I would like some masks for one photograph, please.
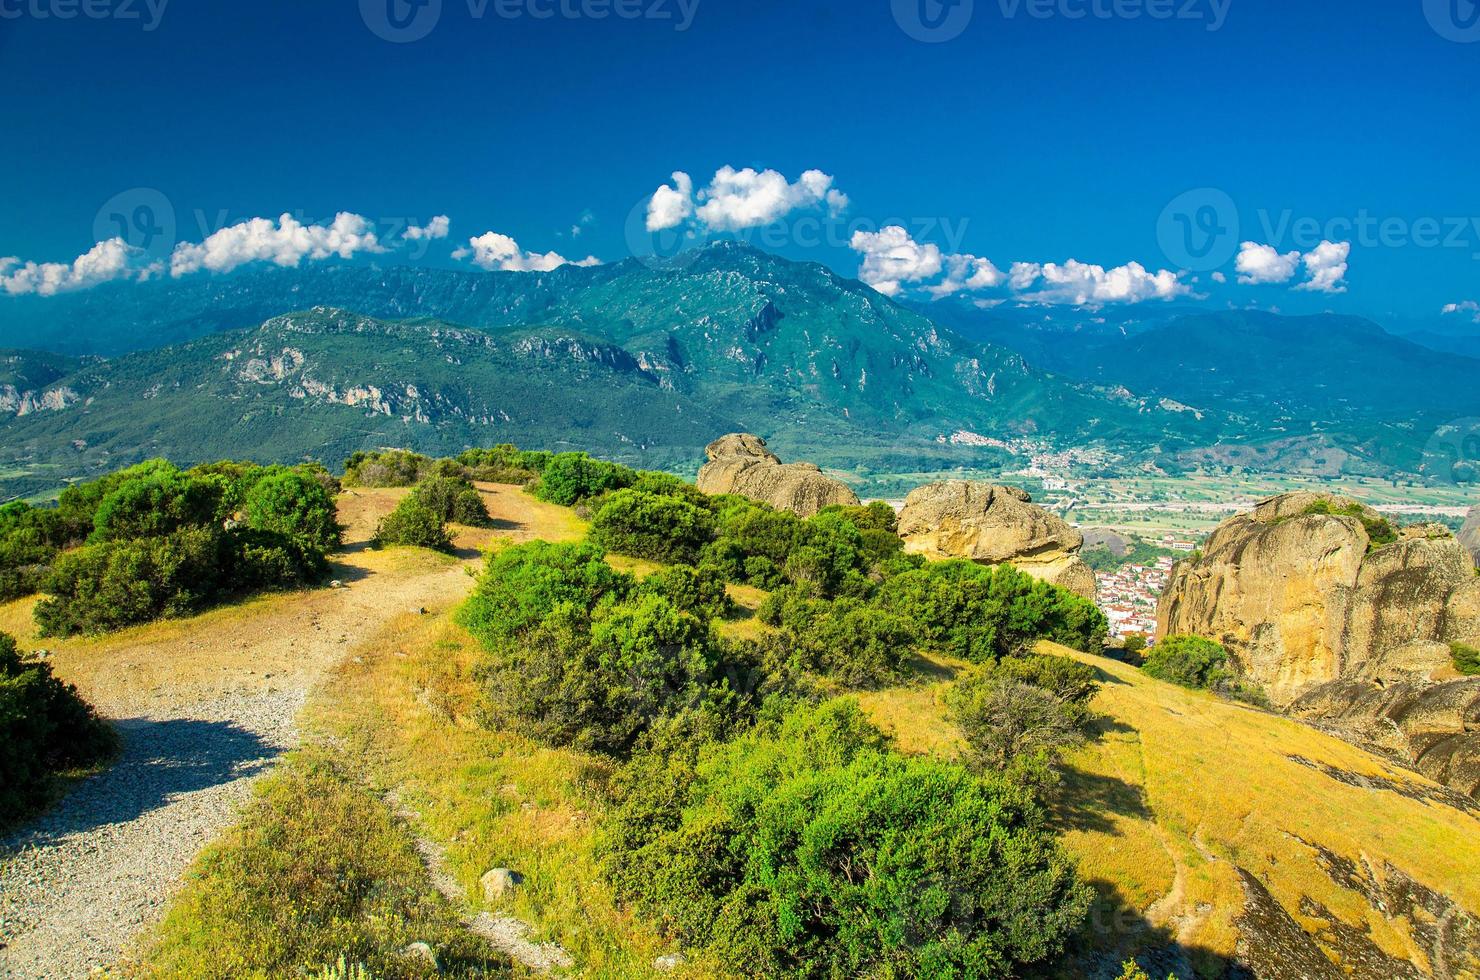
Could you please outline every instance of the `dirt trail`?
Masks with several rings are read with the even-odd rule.
[[[472,585],[466,570],[486,536],[465,542],[459,560],[412,551],[375,552],[364,547],[377,518],[392,507],[398,492],[362,491],[341,500],[341,522],[348,525],[347,546],[334,571],[344,587],[270,597],[183,621],[156,624],[103,639],[44,644],[22,627],[30,611],[25,602],[0,609],[0,629],[12,630],[27,650],[49,645],[54,668],[121,728],[125,749],[115,766],[79,786],[43,818],[0,844],[0,977],[72,979],[117,962],[124,947],[155,920],[198,851],[235,820],[237,805],[278,756],[298,743],[295,718],[308,693],[328,669],[408,609],[447,609]]]

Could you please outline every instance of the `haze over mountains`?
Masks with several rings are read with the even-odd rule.
[[[357,449],[401,444],[439,453],[505,441],[550,448],[577,446],[645,465],[692,469],[704,444],[718,432],[749,430],[832,466],[899,472],[998,463],[1027,446],[1103,447],[1127,468],[1148,460],[1170,467],[1204,464],[1297,471],[1378,473],[1417,470],[1436,425],[1480,413],[1480,361],[1431,351],[1355,318],[1200,312],[1159,306],[1149,314],[983,310],[952,302],[911,309],[815,264],[794,263],[741,244],[722,243],[669,260],[519,274],[330,265],[107,286],[83,293],[0,302],[0,333],[9,347],[46,351],[0,357],[1,468],[29,470],[3,487],[7,496],[36,484],[165,453],[181,461],[229,456],[338,458]]]

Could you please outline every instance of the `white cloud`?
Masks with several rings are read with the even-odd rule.
[[[1480,324],[1480,302],[1468,300],[1458,303],[1452,303],[1444,306],[1442,312],[1445,315],[1465,314],[1472,315],[1475,323]]]
[[[1307,281],[1299,285],[1296,289],[1333,294],[1344,293],[1348,290],[1345,281],[1351,249],[1351,242],[1334,243],[1329,241],[1323,241],[1318,247],[1305,255],[1303,261],[1308,277]]]
[[[361,252],[380,253],[387,251],[378,241],[373,224],[361,215],[341,211],[330,225],[305,225],[285,212],[275,223],[271,219],[255,218],[217,231],[201,243],[183,243],[177,246],[171,258],[171,274],[176,277],[206,269],[215,272],[228,272],[255,261],[270,261],[280,266],[295,267],[305,258],[314,261],[334,256],[347,259]]]
[[[475,264],[487,270],[510,271],[550,271],[567,264],[585,267],[599,265],[600,261],[593,256],[577,261],[569,260],[554,252],[542,253],[523,251],[512,237],[491,231],[469,240],[467,248],[460,248],[452,254],[455,259],[471,258]]]
[[[661,185],[654,193],[649,203],[646,226],[649,232],[661,231],[678,226],[693,215],[694,210],[692,177],[681,171],[675,171],[672,175],[673,186]]]
[[[409,225],[404,233],[404,238],[409,241],[436,240],[447,238],[450,230],[450,218],[445,215],[434,216],[425,226]]]
[[[1243,242],[1236,263],[1239,284],[1250,285],[1283,284],[1292,281],[1301,267],[1305,268],[1306,278],[1296,289],[1334,294],[1347,292],[1345,280],[1351,249],[1351,243],[1322,241],[1320,245],[1303,255],[1297,250],[1282,254],[1272,246],[1251,242]]]
[[[1168,300],[1191,293],[1191,286],[1181,281],[1180,274],[1164,269],[1152,273],[1139,263],[1133,262],[1109,269],[1071,259],[1062,264],[1051,263],[1043,264],[1018,263],[1012,268],[1011,281],[1023,300],[1050,305],[1098,306],[1111,303],[1137,303],[1149,300]]]
[[[901,226],[888,226],[876,233],[856,232],[849,244],[863,256],[858,278],[887,296],[897,296],[911,283],[936,299],[962,292],[975,293],[1004,287],[1022,301],[1052,305],[1098,306],[1111,303],[1134,303],[1155,299],[1167,300],[1192,293],[1177,273],[1166,270],[1151,272],[1136,262],[1110,269],[1073,260],[1063,264],[1015,262],[1006,274],[988,259],[965,253],[944,255],[936,245],[917,243]],[[1003,297],[975,301],[1000,304]]]
[[[1271,246],[1248,241],[1242,243],[1236,262],[1239,284],[1249,285],[1287,283],[1295,276],[1301,257],[1299,250],[1281,254]]]
[[[947,276],[942,282],[924,287],[936,300],[961,291],[976,291],[995,288],[1007,281],[1007,276],[988,259],[966,254],[946,256]]]
[[[1212,273],[1211,277],[1213,281],[1219,284],[1224,284],[1227,282],[1227,278],[1226,274],[1220,271],[1217,271]]]
[[[831,217],[837,217],[849,206],[848,196],[834,187],[835,178],[817,169],[807,170],[793,183],[777,170],[736,169],[726,165],[716,172],[710,184],[696,192],[692,178],[686,172],[674,171],[671,185],[659,186],[648,203],[647,231],[654,232],[673,228],[691,220],[708,232],[741,231],[773,224],[794,211],[805,210],[823,210]]]
[[[0,258],[0,289],[11,295],[37,294],[47,296],[63,292],[87,288],[116,279],[147,278],[159,271],[158,265],[139,267],[143,251],[126,243],[122,238],[113,238],[96,244],[87,252],[70,263],[50,263],[22,262],[16,257]]]
[[[915,242],[904,228],[899,226],[888,226],[877,232],[857,231],[852,237],[850,247],[864,255],[858,277],[886,296],[896,296],[904,282],[915,283],[938,276],[943,269],[944,258],[938,246],[931,244],[921,245]]]

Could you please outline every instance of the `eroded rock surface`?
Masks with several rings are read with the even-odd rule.
[[[1158,610],[1158,635],[1191,634],[1218,640],[1230,651],[1240,674],[1263,688],[1275,705],[1301,717],[1332,723],[1346,734],[1412,762],[1426,774],[1466,794],[1480,790],[1480,680],[1461,678],[1454,669],[1449,645],[1480,642],[1480,583],[1470,557],[1442,525],[1422,525],[1403,529],[1392,543],[1374,545],[1369,528],[1379,515],[1354,501],[1329,495],[1299,493],[1273,498],[1219,526],[1201,556],[1177,564]],[[1341,513],[1311,513],[1314,505]]]
[[[855,506],[860,502],[855,493],[844,484],[823,474],[817,466],[809,463],[785,464],[767,448],[765,440],[755,435],[740,433],[723,436],[706,447],[707,464],[700,470],[697,483],[699,489],[708,494],[738,494],[805,517],[813,516],[825,507],[834,505]]]
[[[1478,568],[1480,568],[1480,506],[1471,508],[1467,519],[1459,535],[1460,544],[1468,551]]]
[[[1079,556],[1084,537],[1064,520],[1033,504],[1031,496],[1019,488],[964,481],[948,481],[919,487],[907,496],[898,527],[907,551],[935,559],[962,558],[985,564],[1010,563],[1027,573],[1093,600],[1096,592],[1095,576]]]

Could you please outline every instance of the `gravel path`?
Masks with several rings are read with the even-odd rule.
[[[114,767],[83,784],[37,824],[4,844],[7,857],[0,873],[0,970],[16,979],[85,977],[95,968],[113,965],[121,948],[158,914],[196,854],[235,820],[236,807],[248,794],[252,780],[268,769],[272,760],[296,740],[293,720],[304,699],[302,690],[223,698],[171,716],[126,719],[118,724],[125,745]]]

